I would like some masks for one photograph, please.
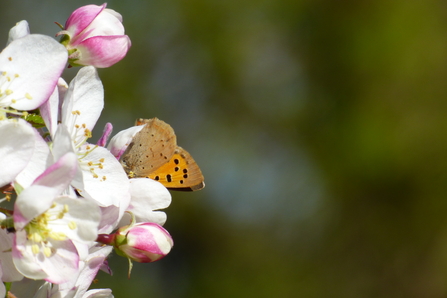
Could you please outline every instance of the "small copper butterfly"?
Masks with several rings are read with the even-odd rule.
[[[171,126],[163,121],[156,118],[150,119],[140,119],[136,120],[136,125],[145,125],[133,138],[130,144],[120,158],[120,162],[129,177],[138,178],[146,177],[158,181],[170,190],[195,191],[204,188],[204,178],[199,167],[190,154],[185,150],[177,145],[175,133]]]

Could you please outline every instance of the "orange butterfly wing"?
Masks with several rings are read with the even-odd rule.
[[[173,156],[168,162],[148,175],[148,178],[150,178],[160,182],[166,187],[173,190],[194,191],[204,188],[204,178],[198,165],[187,151],[180,147],[177,147]]]

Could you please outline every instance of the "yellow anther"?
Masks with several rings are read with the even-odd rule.
[[[72,221],[71,220],[68,224],[68,226],[71,230],[75,230],[77,227],[77,226],[76,222]]]
[[[60,232],[50,232],[52,233],[48,236],[55,240],[62,241],[66,240],[67,238],[67,237],[64,233]]]
[[[37,233],[34,233],[30,235],[29,239],[33,241],[34,242],[40,242],[42,241],[42,237]]]
[[[32,250],[33,254],[37,255],[38,254],[40,250],[39,251],[39,246],[37,244],[33,244],[32,246]]]
[[[104,157],[103,159],[102,157],[99,161],[102,163],[105,161]]]
[[[28,93],[27,94],[26,92],[25,97],[30,100],[33,99],[31,95]]]
[[[6,89],[8,90],[5,90],[6,95],[9,95],[13,93],[14,92],[10,89]]]
[[[45,247],[43,252],[46,257],[50,257],[52,255],[52,251],[50,247]]]

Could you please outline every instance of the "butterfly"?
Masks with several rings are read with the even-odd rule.
[[[190,154],[185,150],[177,145],[175,133],[171,126],[163,121],[156,118],[148,119],[141,118],[136,121],[136,125],[144,125],[144,127],[135,135],[127,148],[120,158],[120,162],[129,177],[136,178],[149,178],[158,181],[170,190],[195,191],[204,188],[204,178],[199,167]]]

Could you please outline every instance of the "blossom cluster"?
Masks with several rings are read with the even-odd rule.
[[[166,220],[166,214],[160,210],[169,206],[171,199],[169,191],[159,182],[145,178],[129,178],[118,160],[110,151],[123,151],[128,144],[113,142],[107,143],[113,127],[109,122],[97,144],[88,143],[104,105],[104,89],[96,69],[111,66],[124,58],[131,44],[129,37],[125,35],[121,15],[103,5],[88,5],[75,10],[57,34],[61,40],[38,34],[31,34],[26,20],[19,22],[10,30],[7,46],[0,54],[0,185],[4,198],[0,201],[11,208],[0,207],[0,279],[0,297],[12,297],[23,281],[37,283],[36,291],[22,295],[26,297],[113,297],[110,289],[88,290],[99,269],[110,272],[106,260],[114,248],[118,254],[136,262],[153,262],[165,256],[173,246],[172,238],[162,226]],[[66,66],[82,66],[73,80],[67,84],[61,76]]]

